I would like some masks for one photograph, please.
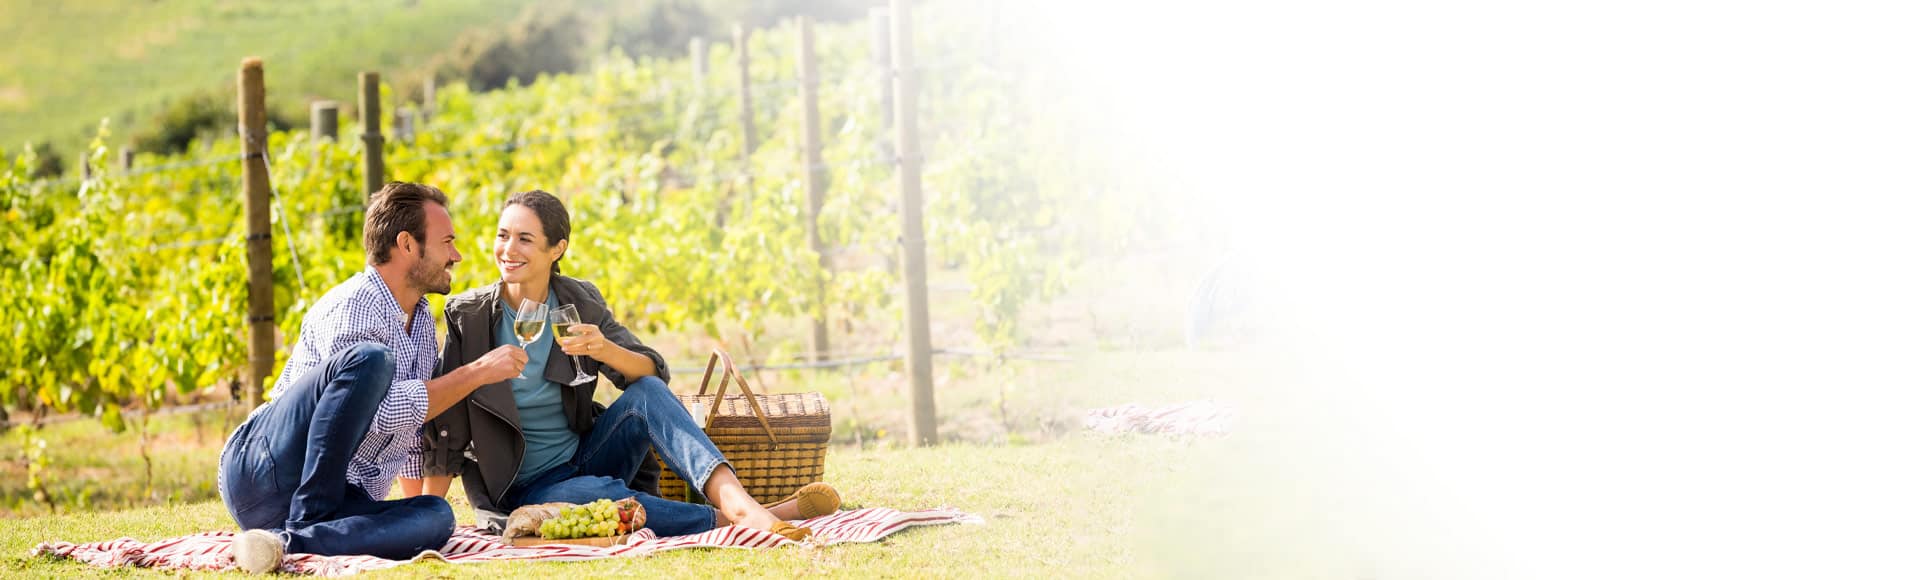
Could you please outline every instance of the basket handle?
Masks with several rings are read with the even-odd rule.
[[[732,360],[723,350],[716,348],[710,356],[698,395],[706,394],[716,363],[722,365],[723,372],[715,396],[715,400],[706,420],[706,424],[710,426],[717,416],[730,380],[737,382],[750,407],[754,412],[769,440],[776,445],[780,443],[772,429],[767,415],[758,403],[757,398]]]

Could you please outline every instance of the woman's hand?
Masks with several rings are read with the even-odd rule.
[[[654,361],[647,356],[627,349],[609,338],[595,325],[582,323],[569,326],[569,336],[558,340],[564,354],[571,356],[583,356],[590,357],[624,377],[637,377],[655,375],[659,372]]]
[[[611,342],[595,325],[581,323],[568,326],[570,336],[558,340],[564,353],[570,356],[586,356],[605,362],[601,357],[625,350]]]

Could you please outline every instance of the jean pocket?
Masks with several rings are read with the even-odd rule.
[[[271,449],[270,441],[265,438],[251,438],[237,449],[237,457],[231,458],[233,470],[226,481],[230,500],[236,511],[245,512],[258,505],[279,495],[280,488],[276,462]]]

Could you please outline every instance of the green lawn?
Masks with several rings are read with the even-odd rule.
[[[952,443],[930,448],[903,447],[904,413],[893,410],[904,397],[878,377],[858,393],[848,392],[845,377],[833,374],[770,376],[778,389],[818,388],[837,401],[859,401],[868,439],[856,442],[847,431],[851,405],[837,402],[838,442],[829,455],[827,480],[840,487],[850,507],[888,507],[907,510],[949,505],[982,516],[988,523],[911,529],[874,544],[766,551],[690,550],[642,558],[568,564],[409,565],[373,575],[415,577],[575,574],[794,575],[822,573],[867,576],[1170,576],[1197,573],[1232,576],[1272,567],[1289,552],[1265,549],[1250,509],[1265,503],[1272,476],[1245,477],[1277,469],[1257,414],[1241,419],[1246,432],[1222,439],[1183,440],[1154,436],[1102,437],[1079,430],[1076,418],[1088,408],[1133,402],[1152,404],[1209,397],[1252,404],[1263,398],[1240,377],[1236,354],[1169,352],[1091,353],[1072,363],[1027,363],[996,369],[977,363],[943,364],[942,426]],[[40,540],[97,541],[125,536],[148,540],[234,526],[213,495],[196,491],[165,507],[72,512],[0,520],[0,575],[159,575],[151,571],[104,571],[69,562],[23,557]],[[50,442],[55,481],[88,480],[102,492],[140,486],[129,455],[133,434],[107,434],[93,421],[79,421],[39,431]],[[216,415],[196,423],[190,416],[174,415],[155,422],[159,488],[211,486],[213,459],[224,429]],[[20,486],[18,456],[4,466],[4,486]],[[453,501],[464,522],[472,518],[456,486]],[[995,402],[1004,396],[1010,403],[1004,420]],[[16,431],[5,445],[16,451],[22,436]],[[1018,383],[1002,395],[1003,382]]]
[[[985,517],[987,524],[914,528],[874,544],[841,545],[817,550],[792,549],[755,552],[728,550],[688,550],[639,559],[621,559],[575,564],[411,565],[373,575],[412,577],[572,574],[669,573],[702,576],[744,573],[784,576],[815,573],[854,574],[861,576],[961,576],[983,571],[994,575],[1103,577],[1140,575],[1159,570],[1161,560],[1179,551],[1143,548],[1139,540],[1152,518],[1173,519],[1142,501],[1174,482],[1196,449],[1222,446],[1222,441],[1182,442],[1156,437],[1106,437],[1074,435],[1047,444],[1006,446],[954,445],[915,449],[838,449],[831,455],[826,478],[839,486],[850,507],[886,506],[905,510],[950,505]],[[98,571],[78,563],[22,557],[43,540],[96,541],[125,536],[148,540],[200,531],[234,528],[217,500],[164,507],[0,520],[0,572],[48,576],[122,574],[128,571]],[[456,499],[464,523],[471,521],[464,502]],[[158,572],[138,570],[134,576],[157,576]]]
[[[52,138],[70,158],[101,117],[113,117],[117,137],[125,137],[129,123],[157,110],[166,100],[196,91],[232,87],[241,58],[258,55],[266,59],[271,98],[283,108],[300,109],[309,97],[354,100],[358,70],[409,71],[446,49],[462,31],[510,21],[530,2],[523,0],[320,0],[297,2],[234,2],[223,0],[171,0],[166,2],[93,0],[55,2],[0,0],[0,97],[0,147],[15,153],[27,139]]]

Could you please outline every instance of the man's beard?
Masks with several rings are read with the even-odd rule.
[[[408,273],[409,282],[429,294],[449,294],[451,289],[451,276],[447,269],[453,263],[449,261],[436,264],[424,259],[419,262]]]

